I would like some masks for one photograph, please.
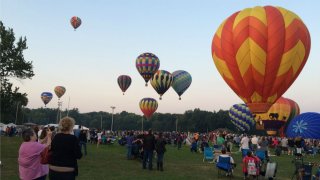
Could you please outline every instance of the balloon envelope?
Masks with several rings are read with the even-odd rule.
[[[257,114],[255,115],[255,119],[258,123],[257,124],[257,128],[255,129],[263,129],[267,131],[267,134],[271,135],[275,135],[279,129],[283,127],[287,121],[289,121],[293,118],[300,113],[299,107],[296,102],[288,98],[281,97],[272,105],[267,113]],[[259,124],[260,126],[262,122],[263,126],[259,128]]]
[[[119,86],[123,93],[124,95],[124,92],[128,89],[131,84],[132,80],[131,82],[131,77],[127,75],[120,75],[117,80]]]
[[[78,28],[81,24],[82,22],[80,18],[76,16],[73,16],[70,21],[71,25],[73,26],[74,30]]]
[[[191,75],[186,71],[180,70],[179,70],[172,73],[173,78],[172,87],[179,96],[179,100],[180,99],[182,98],[180,97],[189,87],[191,85],[192,79]]]
[[[309,32],[307,28],[300,18],[292,12],[280,7],[266,6],[262,7],[258,6],[253,8],[247,8],[241,11],[235,13],[226,19],[219,27],[216,32],[212,41],[212,56],[215,64],[219,72],[225,81],[231,88],[248,106],[252,113],[262,113],[267,112],[270,107],[278,98],[282,96],[295,80],[303,68],[309,55],[311,43]]]
[[[57,95],[59,99],[65,94],[66,90],[66,88],[62,86],[56,86],[54,89],[55,94]]]
[[[307,113],[301,113],[303,114],[297,116],[292,120],[288,126],[286,133],[287,136],[292,138],[300,136],[303,138],[318,139],[320,139],[320,115],[319,113],[309,112]]]
[[[238,130],[243,131],[250,131],[250,129],[254,127],[255,123],[254,119],[248,107],[244,104],[236,104],[232,106],[229,111],[229,116],[230,118],[232,123],[236,126]]]
[[[157,109],[158,108],[158,104],[156,100],[152,98],[144,98],[140,101],[139,106],[140,108],[143,113],[146,117],[148,119],[150,119],[153,114]]]
[[[144,53],[140,55],[139,55],[136,60],[136,67],[138,71],[145,81],[147,87],[147,83],[154,74],[159,68],[160,64],[160,62],[157,56],[151,53]]]
[[[41,98],[44,104],[47,105],[51,100],[53,96],[53,94],[49,92],[44,92],[42,93],[41,94]]]
[[[155,90],[160,96],[160,101],[162,96],[170,87],[171,87],[173,79],[173,76],[168,71],[162,70],[158,70],[153,76],[150,83]]]

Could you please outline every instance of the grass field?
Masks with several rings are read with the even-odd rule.
[[[88,144],[88,155],[79,160],[79,175],[77,179],[82,180],[124,179],[171,179],[193,179],[191,180],[200,179],[217,179],[217,171],[214,164],[206,163],[202,162],[203,154],[190,152],[188,147],[186,146],[179,150],[171,146],[167,146],[167,152],[165,153],[164,172],[144,170],[142,170],[142,164],[137,160],[126,160],[126,148],[118,145],[119,144],[109,145],[103,145],[98,148],[94,145]],[[18,151],[21,141],[18,137],[11,138],[5,137],[1,136],[1,160],[3,165],[1,168],[1,179],[6,180],[19,180],[17,159]],[[279,157],[272,157],[272,160],[278,162],[278,169],[277,178],[281,180],[291,179],[291,177],[294,171],[294,167],[291,161],[293,156],[282,155]],[[240,153],[234,153],[233,156],[237,164],[234,174],[234,179],[242,179]],[[320,162],[320,155],[316,157],[305,157],[305,161]]]

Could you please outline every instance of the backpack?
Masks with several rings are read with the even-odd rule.
[[[248,170],[248,175],[257,175],[257,167],[255,162],[254,159],[249,159],[248,163],[247,172]]]

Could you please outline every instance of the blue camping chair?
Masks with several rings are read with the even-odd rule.
[[[242,153],[242,158],[248,155],[246,154],[251,150],[249,149],[241,149]]]
[[[312,177],[312,169],[313,165],[311,164],[305,164],[303,165],[304,171],[304,173],[302,179],[305,180],[310,180]]]
[[[214,151],[221,151],[222,150],[222,146],[220,145],[213,145]]]
[[[261,161],[262,162],[266,160],[266,158],[265,151],[261,150],[256,150],[255,154]]]
[[[209,160],[211,164],[212,163],[214,162],[214,156],[213,151],[211,147],[204,147],[204,153],[203,162],[204,162]]]
[[[218,170],[218,179],[221,175],[221,171],[223,171],[229,174],[230,176],[229,175],[230,179],[232,175],[232,164],[230,162],[230,157],[223,157],[219,156],[218,158],[218,162],[217,162],[216,166]]]

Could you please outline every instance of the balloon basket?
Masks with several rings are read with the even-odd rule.
[[[277,131],[272,130],[268,130],[266,131],[269,136],[273,136],[277,135]]]

